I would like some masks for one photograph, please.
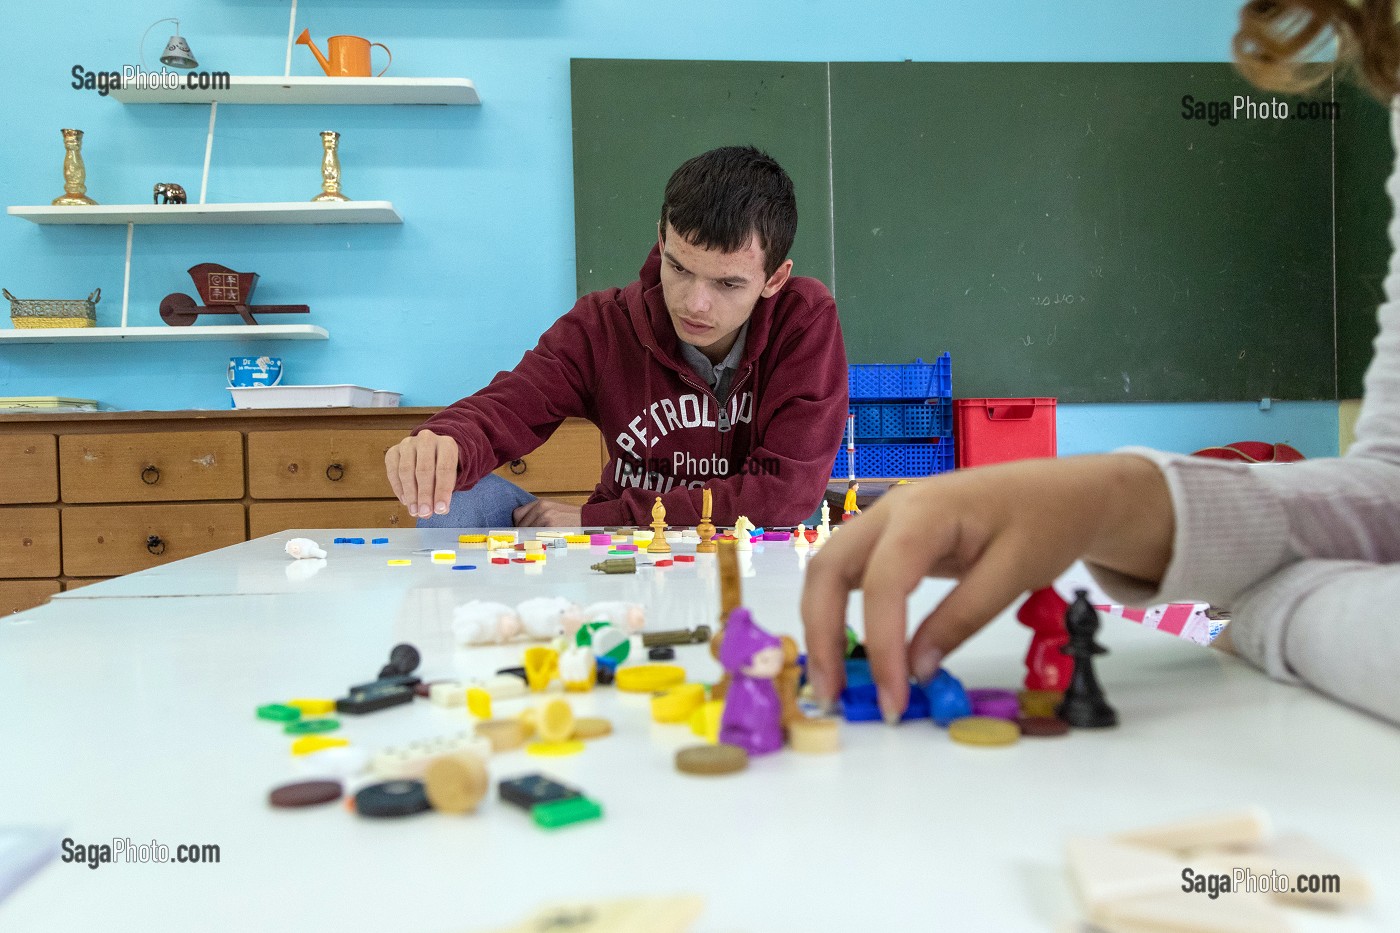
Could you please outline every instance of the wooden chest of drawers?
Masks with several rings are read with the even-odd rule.
[[[135,412],[9,415],[0,421],[0,615],[41,604],[55,592],[291,528],[408,527],[414,521],[393,497],[384,473],[384,452],[437,410],[430,408],[249,411]],[[576,503],[584,501],[596,484],[606,459],[601,436],[589,422],[570,420],[540,449],[496,471],[534,493]]]

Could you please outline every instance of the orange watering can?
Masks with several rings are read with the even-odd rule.
[[[392,54],[386,45],[357,36],[349,35],[330,36],[327,41],[329,57],[323,55],[311,40],[308,29],[304,29],[295,42],[307,46],[327,75],[333,77],[371,77],[371,47],[376,46],[384,49],[389,56],[389,62],[378,76],[384,73],[392,62]]]

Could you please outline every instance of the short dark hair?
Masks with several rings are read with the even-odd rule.
[[[770,277],[786,258],[797,228],[797,209],[792,179],[770,155],[752,146],[731,146],[714,149],[689,159],[674,172],[666,186],[661,213],[661,233],[664,239],[667,224],[688,241],[703,248],[734,252],[745,247],[755,233],[765,254],[765,271]]]

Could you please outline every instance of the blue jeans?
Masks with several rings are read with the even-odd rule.
[[[453,492],[448,513],[417,520],[417,528],[514,528],[513,510],[537,499],[515,484],[493,473],[485,476],[470,490]]]

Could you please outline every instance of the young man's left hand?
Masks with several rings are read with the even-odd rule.
[[[531,502],[516,508],[513,513],[514,524],[518,527],[581,527],[581,506],[545,499],[537,499]]]

